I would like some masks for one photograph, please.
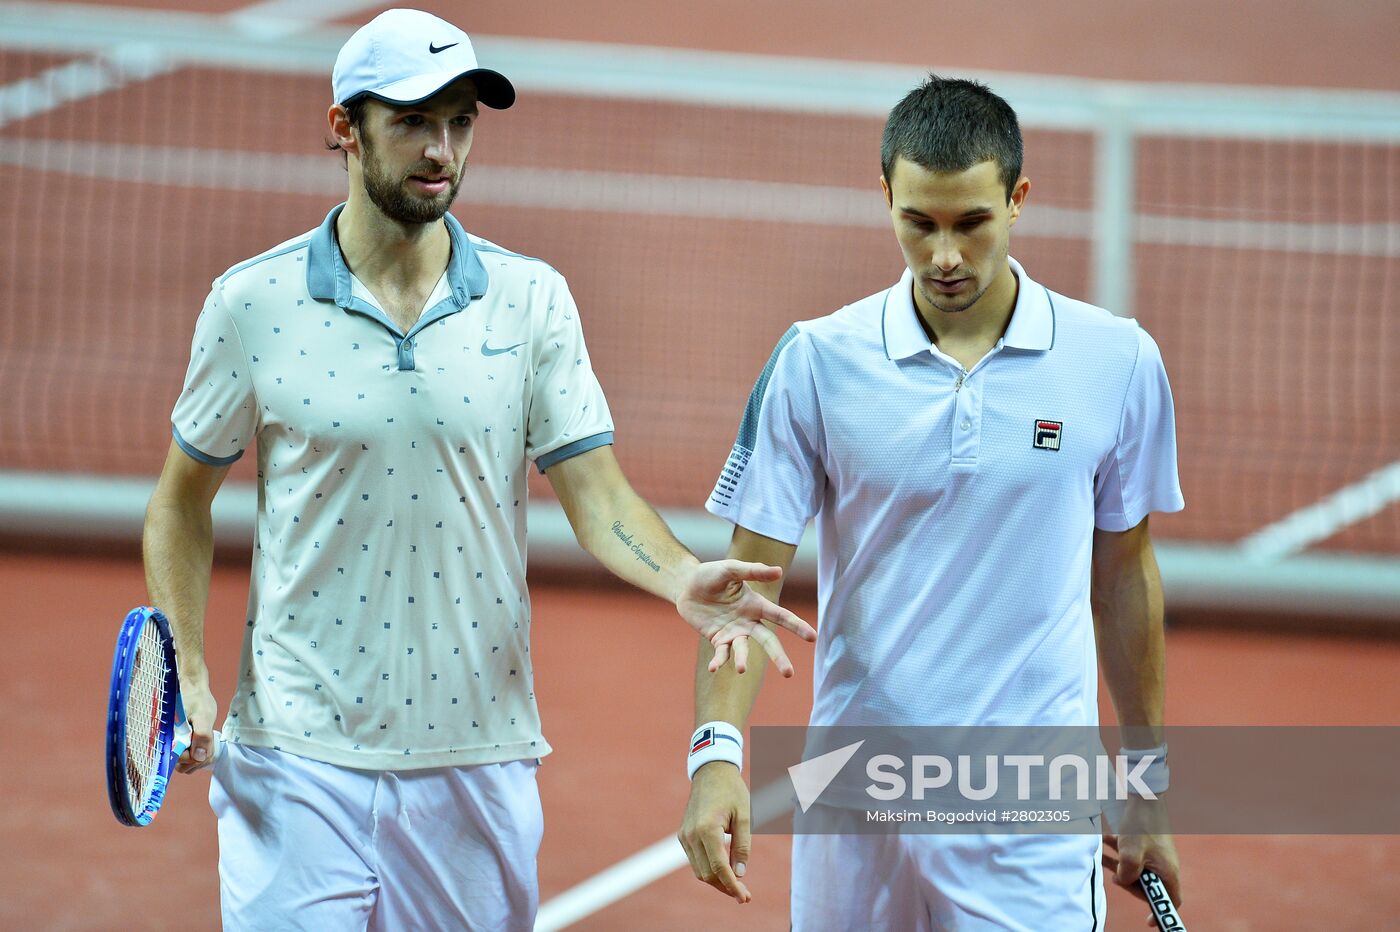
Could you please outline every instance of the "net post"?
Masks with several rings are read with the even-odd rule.
[[[1135,136],[1126,105],[1115,104],[1104,108],[1102,120],[1095,136],[1094,205],[1094,226],[1092,250],[1093,302],[1120,317],[1133,317],[1133,253],[1135,182],[1134,176]]]

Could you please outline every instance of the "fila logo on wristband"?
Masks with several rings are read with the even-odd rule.
[[[695,772],[702,766],[713,761],[726,761],[742,769],[742,755],[743,739],[738,729],[728,722],[716,721],[707,723],[696,729],[692,736],[687,765],[688,777],[693,779]]]
[[[713,728],[705,728],[700,730],[694,739],[691,749],[692,754],[712,745],[715,739]]]

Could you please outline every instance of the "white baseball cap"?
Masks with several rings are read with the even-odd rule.
[[[400,105],[421,103],[461,77],[471,77],[476,84],[479,102],[495,109],[507,109],[516,101],[513,84],[500,73],[480,67],[467,33],[430,13],[407,9],[392,9],[382,13],[355,32],[339,51],[332,75],[334,101],[343,105],[363,95]]]

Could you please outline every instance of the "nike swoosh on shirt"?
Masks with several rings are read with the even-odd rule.
[[[461,43],[452,43],[447,45],[439,46],[430,43],[429,49],[431,54],[436,54],[456,46]]]
[[[524,345],[524,342],[501,348],[495,348],[489,347],[487,341],[484,341],[481,348],[482,354],[486,356],[493,356],[505,353]]]

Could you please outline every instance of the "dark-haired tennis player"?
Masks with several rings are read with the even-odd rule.
[[[1148,531],[1148,513],[1180,510],[1172,401],[1158,346],[1137,323],[1047,290],[1008,254],[1009,235],[1028,198],[1018,120],[1009,104],[978,83],[934,77],[904,97],[888,118],[882,145],[883,192],[907,269],[894,286],[821,318],[796,324],[780,340],[749,401],[733,453],[707,507],[736,524],[730,556],[788,567],[809,518],[818,531],[820,624],[812,725],[1096,725],[1098,654],[1121,721],[1145,751],[1161,738],[1164,674],[1161,586]],[[795,835],[793,846],[791,917],[796,930],[1087,930],[1103,928],[1100,827],[1087,823],[1085,834],[1039,835],[923,834]],[[742,900],[749,849],[748,792],[734,759],[710,745],[700,751],[681,835],[697,877]],[[699,725],[738,737],[760,688],[762,670],[739,677],[729,668],[697,683]],[[1156,869],[1179,902],[1178,862],[1171,837],[1164,832],[1118,836],[1116,882],[1133,887],[1143,865]],[[776,599],[777,582],[759,589]]]
[[[231,269],[216,280],[197,324],[185,386],[172,415],[174,440],[147,515],[145,545],[150,595],[173,621],[185,706],[196,731],[184,771],[207,763],[216,711],[201,645],[212,548],[209,504],[232,463],[250,446],[256,449],[259,499],[256,544],[238,687],[225,724],[210,796],[219,820],[222,909],[227,929],[531,929],[537,906],[536,857],[542,826],[534,769],[550,748],[542,735],[533,686],[525,573],[527,468],[531,461],[550,479],[582,545],[618,576],[674,602],[685,620],[720,645],[741,634],[759,635],[780,658],[782,649],[760,618],[814,638],[805,623],[753,592],[745,580],[776,580],[780,570],[735,562],[699,564],[625,480],[611,451],[613,424],[585,347],[578,312],[563,277],[549,266],[469,235],[448,212],[463,175],[480,106],[507,109],[516,95],[505,76],[479,66],[466,33],[428,13],[391,9],[355,33],[336,59],[329,122],[334,145],[345,152],[350,192],[320,226]],[[629,644],[646,635],[619,629]]]

